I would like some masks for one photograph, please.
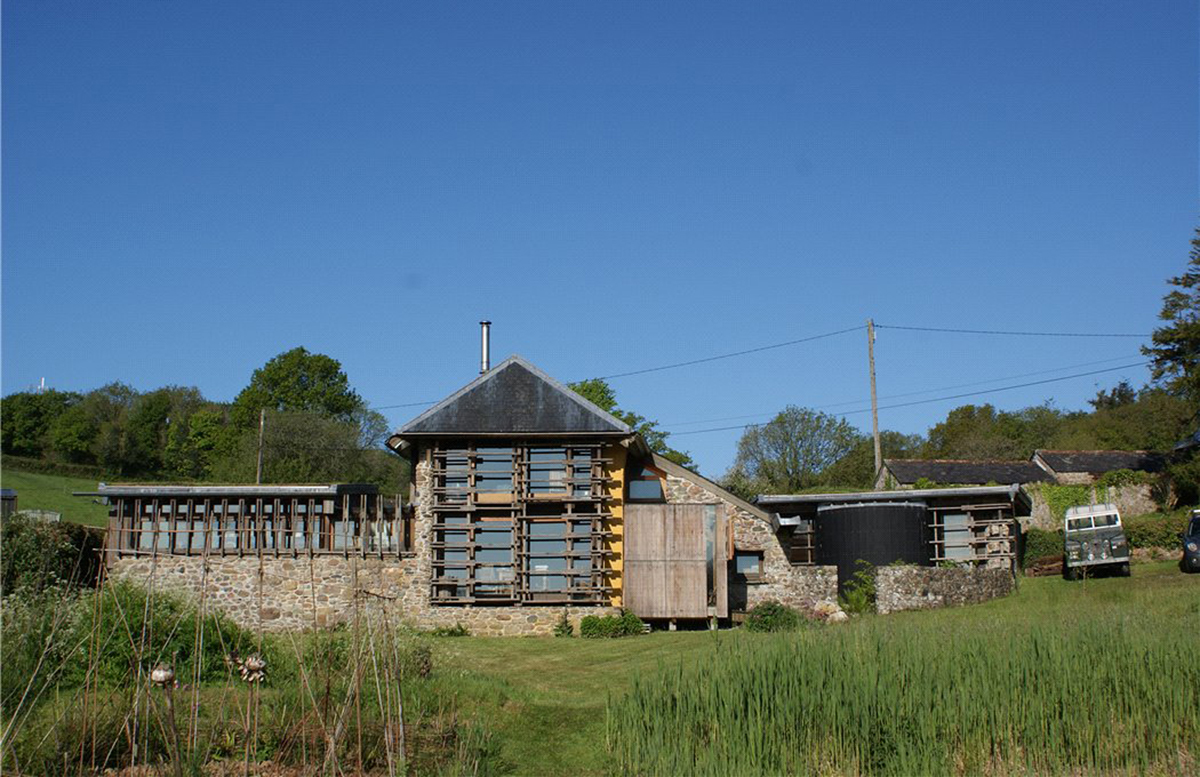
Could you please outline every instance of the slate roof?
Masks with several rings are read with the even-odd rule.
[[[629,426],[554,379],[521,357],[513,355],[467,385],[399,428],[387,442],[394,447],[409,437],[429,436],[508,435],[539,435],[568,434],[625,436],[634,433]]]
[[[1017,484],[1052,481],[1052,477],[1042,468],[1030,461],[1014,460],[945,460],[923,459],[885,459],[884,465],[898,483],[908,485],[922,478],[936,483],[974,485],[982,485],[990,483],[1007,484]]]
[[[1159,472],[1164,468],[1165,461],[1162,455],[1146,451],[1081,451],[1059,450],[1037,450],[1035,455],[1041,458],[1055,473],[1085,473],[1095,475],[1100,475],[1110,471],[1125,469],[1136,471]]]

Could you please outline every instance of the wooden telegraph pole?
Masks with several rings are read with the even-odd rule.
[[[874,353],[875,331],[872,319],[867,319],[867,326],[871,401],[872,413],[872,426],[873,434],[875,474],[877,478],[882,466],[882,458],[878,419],[878,409],[876,387],[876,377]]]
[[[256,484],[261,484],[262,480],[263,462],[263,452],[265,421],[265,407],[260,410],[260,419],[257,456],[256,479]],[[872,373],[872,382],[873,380],[873,371]]]

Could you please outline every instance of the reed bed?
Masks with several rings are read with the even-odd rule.
[[[996,623],[966,631],[952,624],[872,617],[845,627],[814,628],[787,635],[756,638],[746,635],[722,640],[709,661],[687,667],[666,667],[633,681],[631,691],[607,704],[607,742],[618,771],[629,774],[837,774],[868,775],[974,774],[1194,774],[1200,752],[1200,638],[1195,617],[1174,623],[1112,614],[1097,621],[1028,624]]]

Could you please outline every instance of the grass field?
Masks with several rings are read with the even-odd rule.
[[[436,640],[440,684],[459,699],[462,709],[478,712],[499,741],[502,765],[513,774],[606,774],[617,765],[605,749],[607,703],[629,691],[635,677],[645,679],[659,672],[688,671],[734,654],[790,638],[786,636],[748,634],[741,631],[657,633],[644,637],[608,641],[544,638],[445,638]],[[1132,579],[1110,578],[1071,583],[1055,578],[1022,579],[1019,591],[1011,597],[971,607],[858,618],[848,624],[816,627],[815,640],[843,640],[850,634],[868,641],[919,629],[941,634],[1003,633],[1094,620],[1102,626],[1123,623],[1153,644],[1157,634],[1177,633],[1181,625],[1200,633],[1200,576],[1182,575],[1174,564],[1163,562],[1135,566]],[[1200,638],[1189,655],[1179,655],[1181,680],[1200,658]]]
[[[14,489],[18,492],[18,508],[24,510],[47,510],[61,513],[65,520],[96,526],[105,526],[107,522],[107,507],[94,502],[94,498],[71,496],[73,491],[95,491],[98,482],[90,479],[31,473],[4,469],[0,471],[0,487]]]

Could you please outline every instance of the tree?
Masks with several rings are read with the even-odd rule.
[[[1169,391],[1192,401],[1194,407],[1200,407],[1200,227],[1193,239],[1188,266],[1182,275],[1170,279],[1169,284],[1178,288],[1165,295],[1159,317],[1165,324],[1154,331],[1152,339],[1153,345],[1142,348],[1142,352],[1152,360],[1151,368],[1152,378]]]
[[[634,412],[622,410],[618,407],[614,390],[603,379],[594,378],[569,384],[570,388],[594,404],[627,424],[644,439],[651,450],[680,465],[695,469],[695,463],[687,452],[676,450],[667,444],[669,433],[659,430],[658,422],[650,420]]]
[[[844,420],[819,411],[789,405],[766,424],[749,427],[739,440],[735,462],[724,478],[726,486],[744,495],[756,493],[795,493],[821,484],[824,471],[849,454],[862,437],[854,427]]]
[[[869,489],[873,487],[878,473],[875,471],[873,439],[865,434],[857,441],[849,452],[821,473],[822,486],[840,488]],[[884,430],[880,432],[881,448],[884,458],[911,458],[918,457],[924,444],[923,438],[919,435],[905,435],[896,431]]]
[[[1132,404],[1137,401],[1137,392],[1127,380],[1121,380],[1115,387],[1107,391],[1102,389],[1098,391],[1096,397],[1087,401],[1096,411],[1112,409]]]
[[[235,398],[232,409],[232,419],[235,426],[245,429],[257,426],[260,410],[265,409],[280,412],[301,412],[342,421],[353,421],[356,412],[364,407],[363,399],[350,387],[348,379],[337,360],[321,354],[311,353],[301,346],[273,358],[253,373],[250,383]]]
[[[0,448],[5,454],[40,458],[50,445],[49,432],[56,419],[81,400],[80,394],[50,390],[42,392],[21,392],[6,396],[0,404]]]

